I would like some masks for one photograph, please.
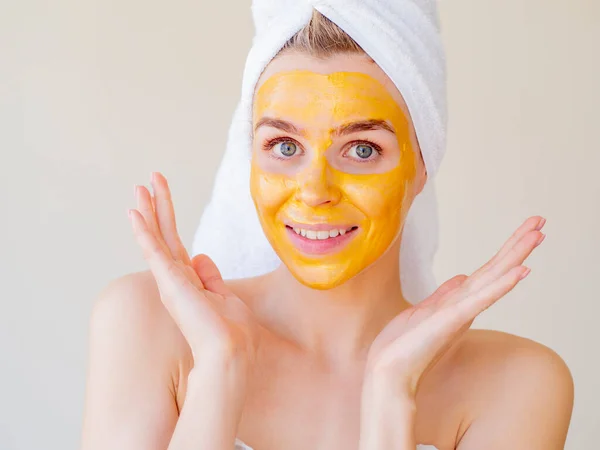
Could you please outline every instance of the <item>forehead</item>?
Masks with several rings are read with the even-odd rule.
[[[362,115],[372,115],[376,113],[395,114],[399,112],[409,118],[408,110],[403,98],[391,80],[370,58],[362,54],[337,54],[326,59],[320,59],[298,52],[289,52],[278,56],[269,64],[259,79],[255,90],[254,103],[254,114],[265,113],[266,108],[275,108],[279,113],[283,107],[287,113],[300,112],[310,109],[314,112],[329,110],[329,115],[334,110],[341,114],[340,108],[355,109],[362,111]]]
[[[402,110],[385,87],[376,79],[366,74],[358,72],[337,72],[326,74],[317,73],[306,70],[292,70],[274,74],[262,84],[256,93],[254,105],[256,116],[270,113],[279,115],[283,114],[291,116],[303,116],[308,113],[313,117],[320,114],[341,119],[353,116],[367,116],[372,118],[389,119],[403,115]]]

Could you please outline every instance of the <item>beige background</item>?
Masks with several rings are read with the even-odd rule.
[[[95,296],[108,281],[123,274],[145,268],[126,219],[134,183],[147,183],[151,169],[163,171],[171,181],[181,232],[188,246],[209,192],[239,88],[242,67],[252,34],[248,0],[233,6],[233,2],[86,1],[60,0],[53,2],[0,0],[0,286],[0,449],[77,449],[84,391],[88,316]],[[473,269],[487,259],[526,216],[540,213],[548,218],[546,242],[531,259],[532,274],[518,289],[481,317],[477,325],[524,335],[552,347],[567,360],[576,382],[576,404],[567,448],[571,450],[598,448],[600,385],[598,280],[600,276],[599,203],[600,127],[600,3],[596,0],[443,0],[441,10],[444,37],[448,53],[450,116],[449,149],[439,180],[442,243],[436,267],[440,280]]]

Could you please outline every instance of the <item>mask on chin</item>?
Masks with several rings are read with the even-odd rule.
[[[307,71],[290,71],[275,74],[262,84],[254,96],[254,123],[255,131],[251,171],[251,193],[265,235],[283,263],[302,284],[317,289],[331,289],[358,275],[383,255],[399,236],[410,205],[414,197],[419,157],[411,142],[408,118],[386,87],[375,78],[359,72],[341,72],[323,74]]]

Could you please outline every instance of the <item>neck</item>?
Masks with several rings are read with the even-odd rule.
[[[284,264],[264,278],[267,291],[260,301],[257,311],[269,327],[284,337],[294,342],[304,350],[333,364],[339,364],[358,359],[364,359],[372,342],[387,323],[410,305],[402,296],[399,272],[399,241],[378,260],[378,261],[355,277],[339,286],[328,290],[317,290],[306,287],[296,280]]]

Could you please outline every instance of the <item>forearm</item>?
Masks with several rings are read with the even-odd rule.
[[[415,403],[413,399],[386,388],[387,384],[368,377],[363,388],[361,406],[361,425],[359,450],[416,450],[416,441],[414,429],[416,413]]]
[[[246,390],[245,373],[235,364],[208,365],[199,369],[193,369],[188,378],[188,384],[185,401],[169,445],[168,450],[233,450],[237,430],[243,407]]]

